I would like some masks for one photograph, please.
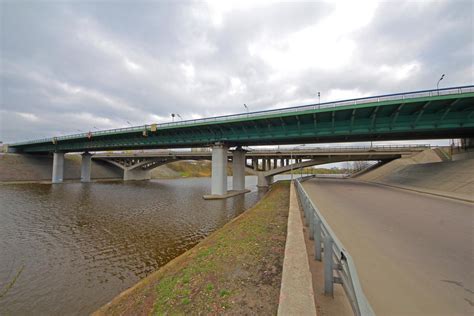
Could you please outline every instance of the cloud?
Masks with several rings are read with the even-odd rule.
[[[125,126],[127,121],[138,124],[170,121],[170,113],[178,113],[185,119],[244,112],[244,102],[252,111],[317,102],[317,93],[321,92],[321,102],[378,94],[433,88],[441,73],[446,73],[445,86],[472,84],[474,71],[473,6],[471,1],[328,1],[283,3],[274,1],[142,2],[33,2],[1,1],[0,140],[9,142],[32,138],[32,131],[39,137],[63,134],[84,130]]]

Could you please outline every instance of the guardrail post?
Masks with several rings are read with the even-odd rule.
[[[324,239],[324,262],[323,260],[324,268],[324,283],[325,295],[332,296],[333,294],[333,284],[334,280],[333,273],[333,242],[332,238],[327,234]]]
[[[313,211],[311,210],[310,209],[309,224],[309,239],[312,240],[314,239],[314,229],[315,215]]]
[[[314,255],[314,259],[318,261],[321,261],[321,257],[322,249],[321,245],[322,241],[322,237],[321,232],[322,232],[321,227],[321,223],[319,219],[315,218],[314,229],[314,251],[315,251]]]
[[[307,226],[308,226],[309,209],[309,202],[307,197],[304,197],[304,225]]]

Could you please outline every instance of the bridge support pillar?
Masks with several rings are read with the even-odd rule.
[[[233,159],[232,163],[233,173],[233,190],[244,190],[245,188],[245,150],[242,150],[242,148],[237,148],[233,153]]]
[[[211,189],[211,195],[223,195],[227,194],[227,153],[228,147],[224,145],[220,144],[215,144],[212,149],[212,166]]]
[[[462,147],[465,151],[466,150],[474,148],[474,138],[464,138],[462,139],[461,140]]]
[[[273,181],[273,176],[266,176],[262,173],[259,173],[258,176],[257,187],[269,187],[270,185]]]
[[[52,178],[52,183],[61,183],[63,182],[64,164],[64,153],[62,152],[55,152],[53,155],[53,159]]]
[[[91,180],[91,160],[92,156],[89,152],[85,152],[82,154],[81,167],[81,182],[90,182]]]
[[[136,167],[138,168],[130,169],[125,169],[124,172],[124,181],[133,181],[146,180],[150,180],[151,178],[151,174],[150,170],[144,170],[140,168]]]

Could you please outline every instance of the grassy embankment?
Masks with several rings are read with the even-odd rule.
[[[152,172],[152,178],[167,178],[190,177],[211,177],[211,161],[177,161],[155,169]],[[314,168],[304,168],[302,172],[305,174],[337,174],[346,173],[349,171],[345,169],[336,169]],[[227,173],[229,176],[232,175],[232,171],[231,164],[229,164]],[[296,169],[292,172],[295,174],[299,174],[301,173],[300,169]],[[288,175],[291,172],[287,172]]]
[[[157,168],[152,170],[152,178],[169,178],[192,177],[211,177],[211,161],[176,161]],[[232,174],[230,165],[228,165],[228,175]]]
[[[280,286],[286,236],[289,199],[289,182],[281,182],[274,185],[266,196],[253,207],[211,235],[191,250],[178,257],[97,311],[95,315],[151,315],[218,314],[276,314],[278,306]]]

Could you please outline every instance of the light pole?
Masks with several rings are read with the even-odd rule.
[[[174,119],[176,115],[173,113],[171,113],[172,121],[173,123],[174,121]]]
[[[445,76],[445,74],[442,74],[442,75],[438,81],[437,84],[437,93],[439,96],[439,84],[442,79],[443,81],[443,79]]]
[[[246,108],[247,112],[247,117],[249,114],[249,109],[247,105],[246,104],[242,105]]]
[[[184,119],[178,114],[175,115],[180,118],[182,120]]]
[[[320,92],[318,92],[318,110],[320,107]]]
[[[307,144],[304,144],[297,146],[291,149],[290,154],[290,164],[293,159],[293,151],[297,149],[305,146]],[[291,181],[293,181],[293,162],[291,165]]]
[[[126,121],[131,127],[132,125],[127,119]]]

